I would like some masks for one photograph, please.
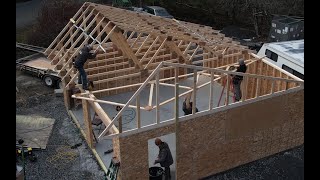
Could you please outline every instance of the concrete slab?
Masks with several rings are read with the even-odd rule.
[[[122,125],[123,131],[130,130],[136,128],[136,108],[128,108],[124,110],[122,117]],[[201,111],[209,109],[209,97],[210,85],[207,85],[197,91],[196,105],[200,112]],[[112,153],[106,155],[103,153],[112,147],[112,140],[101,140],[96,146],[96,150],[103,161],[106,167],[108,167],[112,157]],[[174,101],[173,101],[160,107],[160,122],[175,118],[174,117]],[[156,110],[149,111],[141,110],[141,126],[144,126],[156,123]],[[125,104],[132,96],[135,92],[126,92],[128,93],[123,93],[106,97],[100,98],[99,99],[112,101]],[[160,89],[159,98],[161,103],[162,102],[173,97],[174,97],[174,87],[162,86],[161,84],[159,88]],[[219,83],[214,83],[213,88],[213,107],[217,107],[221,94],[223,88]],[[111,118],[115,117],[117,113],[116,106],[107,104],[99,103],[104,110],[109,116]],[[150,86],[144,89],[141,94],[140,98],[140,102],[141,106],[146,106],[149,101]],[[84,129],[84,124],[82,107],[72,110],[79,122],[80,126]],[[169,144],[175,154],[175,135],[169,135],[164,137],[163,137]],[[180,85],[192,87],[193,85],[193,78],[189,78],[182,81],[181,80]],[[210,81],[209,77],[201,75],[198,80],[198,85],[204,84],[206,82]],[[182,110],[182,104],[184,100],[184,97],[179,97],[179,117],[185,116]],[[149,147],[149,152],[154,152],[158,153],[157,147]],[[99,127],[93,126],[97,138],[99,134]],[[224,91],[221,98],[220,107],[224,102],[225,96],[226,96]],[[152,104],[155,105],[155,88],[153,94]],[[230,104],[233,103],[232,93],[230,93],[229,102]],[[179,88],[180,93],[188,91],[185,89]],[[90,110],[92,118],[95,113],[92,108]],[[155,160],[150,157],[154,157],[154,154],[150,154],[149,161]],[[100,132],[101,133],[106,126],[102,125]],[[135,100],[130,104],[135,105]],[[118,121],[114,124],[118,127]]]

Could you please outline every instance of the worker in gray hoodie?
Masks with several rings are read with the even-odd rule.
[[[158,158],[159,159],[155,160],[154,164],[160,163],[161,167],[164,167],[165,169],[165,180],[170,180],[171,178],[170,169],[170,165],[174,164],[173,163],[173,160],[171,152],[167,143],[162,141],[158,138],[155,139],[155,143],[159,148],[159,153]]]
[[[82,84],[82,86],[84,90],[88,90],[88,84],[87,75],[84,69],[84,65],[87,61],[89,59],[94,59],[96,56],[97,52],[91,53],[92,47],[91,45],[86,45],[79,51],[79,54],[76,58],[74,63],[74,67],[79,71],[78,84]]]
[[[234,78],[232,78],[232,82],[234,90],[235,97],[235,101],[240,101],[240,100],[242,97],[241,87],[241,83],[243,79],[243,76],[237,75],[230,75]],[[232,71],[237,72],[246,73],[247,67],[244,61],[245,60],[241,58],[241,59],[238,60],[239,66],[234,70]]]

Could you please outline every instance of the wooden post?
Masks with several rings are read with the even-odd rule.
[[[257,78],[257,84],[256,88],[255,97],[259,97],[260,92],[259,94],[260,91],[260,88],[261,78]]]
[[[179,122],[178,124],[179,116],[179,83],[175,83],[175,124],[176,140],[176,160],[178,160],[179,154],[178,155],[179,150],[178,152],[179,146]],[[176,168],[176,178],[176,180],[178,176],[177,175],[178,174],[177,171],[178,168]],[[176,167],[178,165],[178,163],[176,163]]]
[[[63,87],[64,101],[65,106],[67,110],[67,111],[71,109],[71,100],[70,95],[71,97],[70,89],[69,91],[66,87],[66,80],[64,80],[66,79],[62,80]]]
[[[122,116],[120,116],[118,121],[119,123],[118,130],[119,128],[119,133],[122,133]]]
[[[247,91],[248,81],[248,77],[246,76],[244,76],[244,80],[242,92],[243,96],[242,94],[242,102],[244,102],[246,100],[247,96]]]
[[[87,100],[82,100],[83,114],[85,126],[86,138],[88,144],[90,148],[93,148],[93,133],[91,121],[90,108]]]
[[[274,88],[275,80],[272,80],[271,89],[271,94],[275,93],[274,92]]]
[[[140,109],[140,95],[137,95],[136,99],[137,113],[137,127],[138,129],[141,127],[141,123],[140,116],[141,118]]]
[[[196,92],[197,88],[196,90],[197,80],[197,70],[194,69],[193,80],[193,96],[192,100],[193,98],[192,103],[192,114],[195,114],[196,112]]]
[[[212,70],[211,72],[210,87],[209,103],[209,110],[212,110],[213,106],[213,98],[212,100],[213,96],[213,92],[214,78],[214,73]]]
[[[158,125],[160,122],[160,118],[159,109],[160,111],[159,102],[160,102],[159,95],[159,71],[156,75],[156,121]]]
[[[226,88],[226,97],[225,101],[226,99],[225,104],[226,106],[229,105],[229,96],[230,86],[230,82],[229,78],[230,80],[228,73],[226,76],[227,80],[226,81],[227,90]]]

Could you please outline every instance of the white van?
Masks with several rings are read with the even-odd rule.
[[[266,56],[266,58],[270,62],[283,69],[289,72],[297,77],[301,79],[304,79],[304,39],[300,40],[288,41],[279,42],[265,43],[261,48],[257,54],[259,56]]]

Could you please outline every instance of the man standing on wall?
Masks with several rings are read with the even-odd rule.
[[[161,139],[157,138],[155,139],[155,143],[159,148],[159,153],[158,158],[159,159],[155,160],[154,164],[160,163],[161,167],[164,167],[165,169],[165,180],[170,180],[171,178],[170,169],[170,165],[174,164],[173,163],[173,160],[171,152],[167,143],[166,142],[162,142]]]
[[[243,76],[237,75],[235,75],[234,77],[233,75],[232,82],[235,95],[235,101],[240,101],[240,100],[242,97],[241,87],[241,83],[243,79]],[[244,60],[243,59],[239,59],[238,64],[239,62],[239,66],[235,69],[237,70],[233,70],[236,72],[240,72],[245,73],[247,69],[247,65],[246,67]]]
[[[78,82],[78,84],[82,84],[82,86],[84,90],[88,90],[88,86],[87,75],[84,69],[84,65],[88,59],[94,59],[96,56],[97,52],[92,53],[90,52],[92,49],[92,45],[86,45],[79,51],[79,55],[76,58],[74,63],[74,67],[79,71]]]

